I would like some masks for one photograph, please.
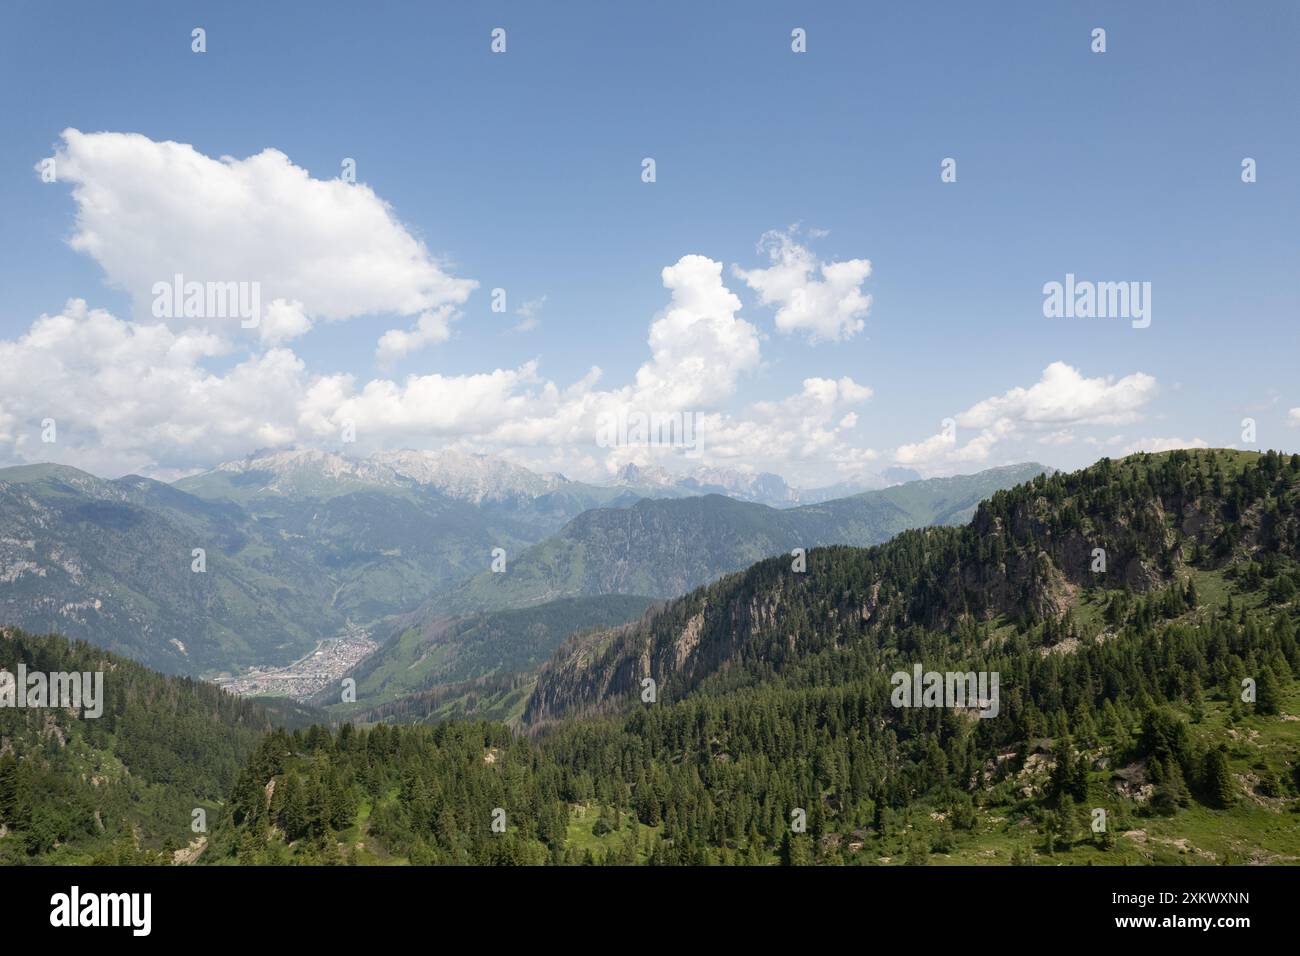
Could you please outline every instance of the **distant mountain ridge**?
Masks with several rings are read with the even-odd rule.
[[[202,498],[247,504],[278,499],[325,499],[363,491],[438,497],[550,530],[587,508],[631,503],[640,495],[624,487],[605,487],[571,481],[556,473],[540,474],[493,456],[467,454],[451,450],[383,452],[364,458],[311,449],[292,449],[257,453],[177,481],[174,487]]]
[[[600,506],[618,506],[642,498],[669,498],[720,494],[740,500],[783,508],[823,501],[920,479],[908,469],[890,469],[879,475],[865,475],[822,488],[794,488],[781,475],[738,468],[700,467],[678,474],[659,467],[627,463],[605,482],[576,481],[556,472],[537,472],[495,456],[449,450],[399,450],[357,457],[330,451],[291,448],[260,451],[175,482],[176,487],[202,497],[243,501],[275,495],[323,497],[363,488],[424,488],[473,505],[522,503],[551,498],[578,503],[578,511]]]
[[[457,498],[409,475],[421,462],[358,462],[323,453],[284,453],[233,464],[169,485],[134,475],[108,481],[60,464],[0,469],[0,622],[37,631],[55,630],[95,643],[169,673],[206,674],[257,664],[287,664],[352,620],[361,624],[416,608],[424,598],[488,565],[493,546],[521,550],[596,501],[635,501],[626,492],[605,491],[591,498],[562,486],[553,497],[526,472],[508,475],[521,497],[538,490],[540,498],[513,497],[501,481],[489,490],[454,472],[443,477]]]
[[[827,486],[806,488],[792,486],[781,476],[773,473],[714,467],[700,467],[682,474],[676,474],[655,466],[644,467],[629,463],[618,471],[609,484],[657,492],[644,497],[694,496],[709,494],[720,494],[743,501],[784,508],[817,503],[835,498],[845,497],[921,479],[921,475],[909,469],[891,468],[879,474],[865,474]]]
[[[580,514],[552,536],[507,561],[506,573],[482,572],[446,594],[433,597],[415,618],[424,620],[479,611],[541,604],[561,598],[605,594],[635,594],[658,598],[672,597],[770,556],[830,544],[870,545],[881,543],[901,531],[933,524],[954,524],[968,520],[981,499],[1051,470],[1032,463],[993,469],[973,475],[919,481],[813,505],[781,509],[715,495],[681,499],[643,500],[626,509],[593,509]]]
[[[256,454],[169,485],[136,475],[107,481],[66,466],[47,464],[0,469],[0,624],[68,633],[166,672],[208,676],[252,666],[287,665],[351,623],[369,625],[420,610],[440,595],[460,595],[422,621],[609,593],[665,597],[781,550],[833,540],[879,541],[900,528],[942,519],[956,506],[967,506],[961,478],[938,506],[907,484],[888,489],[873,507],[833,502],[782,510],[715,496],[689,497],[678,487],[653,502],[629,485],[592,486],[553,474],[540,475],[499,459],[456,452],[391,452],[358,459],[323,451],[285,450]],[[512,594],[489,593],[470,579],[490,566],[496,547],[508,554]]]

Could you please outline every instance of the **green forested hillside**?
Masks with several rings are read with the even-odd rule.
[[[535,670],[487,675],[453,683],[436,683],[423,689],[390,695],[381,694],[376,699],[360,698],[355,704],[340,704],[325,708],[325,712],[356,724],[383,723],[406,724],[430,724],[445,720],[488,720],[504,723],[513,728],[519,724],[526,703],[536,683]]]
[[[1300,861],[1300,662],[1296,605],[1300,457],[1179,452],[1099,464],[1082,472],[1036,479],[982,505],[969,528],[909,532],[883,548],[818,550],[803,574],[776,559],[674,602],[644,624],[574,641],[542,674],[528,707],[531,739],[487,723],[274,734],[245,768],[206,861],[744,863],[1292,863]],[[896,707],[889,675],[917,664],[928,670],[997,673],[1001,690],[996,715],[982,718],[969,707]],[[1096,546],[1107,549],[1107,567],[1093,571]],[[657,697],[639,696],[645,677],[656,680]]]
[[[348,673],[356,682],[356,705],[337,704],[337,690],[331,686],[316,699],[320,705],[331,704],[334,715],[343,716],[439,685],[458,685],[494,675],[501,676],[539,669],[565,638],[576,632],[610,627],[637,619],[654,603],[651,599],[627,595],[602,595],[592,597],[568,598],[529,608],[504,610],[431,621],[400,631],[391,640]],[[426,700],[444,699],[445,693]]]
[[[203,808],[214,820],[241,767],[272,723],[265,707],[232,696],[208,684],[156,674],[135,663],[81,642],[5,629],[0,632],[0,668],[16,675],[20,662],[31,672],[104,672],[103,715],[92,719],[68,710],[0,707],[0,863],[161,862],[200,836],[192,830],[193,810]]]
[[[886,681],[877,675],[824,688],[763,687],[642,709],[624,718],[565,722],[539,741],[515,737],[498,724],[446,723],[435,726],[273,735],[238,784],[208,862],[371,862],[942,863],[1300,862],[1300,824],[1297,820],[1300,688],[1289,674],[1300,662],[1291,623],[1268,627],[1222,619],[1208,626],[1159,628],[1127,650],[1097,644],[1067,658],[1014,647],[996,661],[1021,688],[1010,720],[972,720],[950,710],[892,710]],[[1250,706],[1239,703],[1235,677],[1264,660],[1263,694]],[[1105,692],[1097,674],[1124,674],[1129,690]],[[505,811],[506,833],[491,830],[497,808]],[[792,813],[806,814],[806,831],[791,831]],[[1106,830],[1094,834],[1095,810],[1106,812]],[[1219,672],[1233,675],[1222,689],[1214,684]]]
[[[1210,451],[1106,460],[1079,472],[1040,477],[986,500],[966,527],[911,530],[874,549],[830,548],[810,552],[806,572],[797,573],[790,558],[772,558],[669,604],[636,627],[581,636],[564,646],[543,670],[525,718],[535,723],[566,713],[605,710],[640,692],[640,680],[649,676],[676,699],[716,673],[733,683],[765,681],[819,653],[879,642],[896,643],[905,651],[924,646],[924,634],[941,630],[944,643],[987,644],[1011,631],[1042,626],[1047,643],[1099,634],[1107,623],[1097,601],[1106,600],[1111,622],[1134,597],[1213,573],[1219,579],[1240,576],[1250,589],[1265,586],[1287,599],[1295,585],[1300,532],[1300,457]]]

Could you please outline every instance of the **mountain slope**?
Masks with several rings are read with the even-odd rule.
[[[547,518],[545,501],[520,518],[509,500],[481,506],[370,465],[313,453],[281,455],[274,470],[230,467],[170,486],[135,475],[109,482],[65,466],[37,465],[0,470],[0,622],[40,630],[57,630],[132,657],[166,672],[198,674],[291,662],[352,620],[363,623],[414,609],[423,599],[489,565],[493,546],[521,550],[582,505],[581,501],[553,504],[560,514]],[[206,571],[193,571],[195,548],[203,549]]]
[[[238,770],[273,724],[266,708],[201,683],[158,675],[135,663],[84,644],[53,636],[38,637],[9,628],[0,630],[0,656],[5,670],[14,675],[20,662],[32,673],[98,672],[103,675],[102,715],[93,718],[58,707],[39,709],[0,708],[0,863],[152,862],[166,843],[174,850],[194,840],[193,810],[200,807],[213,816],[234,782]]]
[[[977,642],[974,632],[1007,623],[1043,627],[1048,639],[1070,632],[1072,609],[1084,614],[1083,599],[1094,588],[1122,591],[1109,616],[1125,614],[1124,592],[1151,592],[1185,580],[1193,571],[1281,576],[1283,590],[1296,576],[1295,561],[1300,555],[1300,458],[1227,452],[1178,452],[1103,462],[1077,473],[1046,476],[991,497],[966,527],[910,531],[881,546],[865,550],[837,547],[810,552],[806,573],[793,573],[788,558],[772,558],[676,601],[637,624],[580,637],[559,650],[543,670],[523,717],[536,725],[566,714],[615,709],[634,699],[649,676],[677,700],[713,678],[736,684],[765,680],[864,642],[903,641],[912,630],[945,631],[964,628],[965,640]],[[1106,549],[1105,569],[1096,571],[1095,548]]]
[[[882,542],[904,529],[963,519],[981,498],[1043,472],[1043,465],[1027,464],[964,476],[916,482],[819,504],[781,510],[713,495],[675,500],[643,500],[626,509],[596,509],[581,514],[554,535],[507,562],[505,573],[483,572],[450,593],[433,598],[418,614],[424,620],[484,609],[530,606],[564,597],[616,593],[671,597],[772,555],[834,543],[868,545]]]
[[[535,734],[521,737],[486,721],[271,734],[240,774],[204,860],[215,863],[708,864],[1163,864],[1300,863],[1300,831],[1290,822],[1300,807],[1300,650],[1296,622],[1300,559],[1300,456],[1181,452],[1099,464],[1080,473],[1043,478],[993,496],[968,527],[911,531],[878,548],[819,548],[802,574],[777,558],[699,590],[636,623],[575,638],[542,672],[529,704]],[[423,715],[511,714],[528,682],[520,677],[430,689],[418,703]],[[899,700],[895,671],[907,682],[915,664],[928,671],[1001,677],[984,700]],[[1113,559],[1102,569],[1089,549],[1080,572],[1077,547],[1094,541]],[[366,712],[367,719],[405,719],[405,701]]]
[[[356,706],[337,705],[337,690],[332,687],[313,700],[320,705],[335,705],[332,711],[341,716],[362,709],[372,709],[397,697],[422,691],[436,685],[457,684],[492,675],[501,676],[538,669],[567,637],[576,632],[615,625],[639,618],[654,602],[648,598],[620,595],[605,595],[593,597],[569,598],[524,609],[495,611],[433,621],[421,627],[404,628],[347,674],[356,680]]]
[[[306,556],[290,552],[271,555],[274,543],[237,508],[199,500],[156,482],[134,476],[108,482],[64,466],[43,465],[0,470],[0,622],[35,629],[58,630],[143,661],[164,671],[196,673],[236,661],[275,656],[290,647],[307,645],[316,633],[330,631],[338,618],[329,607],[329,591]],[[205,549],[206,573],[193,571],[194,548]]]

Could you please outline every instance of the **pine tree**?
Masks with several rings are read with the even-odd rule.
[[[1078,823],[1075,804],[1069,795],[1065,794],[1061,798],[1058,808],[1054,814],[1052,823],[1057,844],[1065,848],[1071,847],[1076,839]]]
[[[1265,667],[1261,670],[1256,689],[1256,695],[1255,710],[1257,714],[1268,716],[1277,716],[1280,712],[1280,705],[1281,689],[1280,684],[1273,670],[1269,667]]]
[[[1226,747],[1222,746],[1207,751],[1204,761],[1204,790],[1209,804],[1219,808],[1228,808],[1236,803],[1236,790],[1229,768]]]

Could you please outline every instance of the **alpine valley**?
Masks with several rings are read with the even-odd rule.
[[[87,640],[164,672],[209,677],[292,664],[354,627],[384,638],[398,618],[418,611],[421,619],[491,609],[519,607],[561,597],[620,593],[667,597],[790,547],[829,543],[876,543],[901,528],[957,518],[982,496],[1042,469],[1034,465],[899,487],[788,511],[716,495],[688,498],[697,489],[627,469],[606,485],[592,485],[530,471],[497,458],[451,452],[392,452],[359,460],[321,451],[293,450],[256,454],[169,485],[134,475],[107,481],[59,464],[0,468],[0,621],[34,631],[56,632]],[[714,469],[706,477],[737,487],[790,489],[774,475],[758,482]],[[584,569],[583,560],[613,560],[627,572],[607,578]],[[517,573],[474,579],[491,566],[497,548]],[[670,566],[686,549],[687,539],[702,555],[684,573]],[[648,531],[661,525],[662,542],[630,541],[642,516]],[[622,520],[622,541],[592,542]],[[538,574],[565,578],[551,586],[528,585]]]
[[[398,453],[357,460],[320,452],[270,452],[168,485],[132,476],[110,481],[49,464],[0,471],[0,624],[5,667],[105,674],[102,717],[81,720],[75,711],[0,708],[0,860],[7,863],[296,864],[362,863],[549,864],[1279,864],[1300,862],[1300,642],[1300,456],[1196,449],[1102,461],[1070,474],[1031,465],[826,497],[715,474],[671,481],[632,472],[594,486],[470,455]],[[195,678],[310,659],[310,649],[347,626],[366,628],[379,647],[342,675],[355,699],[329,685],[308,702],[238,697]],[[996,676],[997,700],[900,706],[895,689],[914,672]],[[717,492],[744,489],[783,496],[779,506]],[[491,571],[492,548],[505,551],[504,570]],[[198,836],[190,825],[197,809],[210,825]]]

